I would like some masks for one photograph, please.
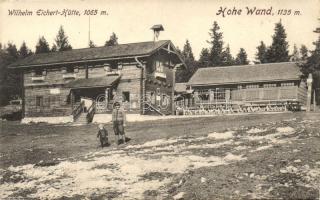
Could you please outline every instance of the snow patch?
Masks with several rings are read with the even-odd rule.
[[[219,139],[229,139],[233,137],[234,131],[229,131],[222,133],[218,133],[216,132],[208,134],[207,138],[208,136],[208,138]]]
[[[170,140],[162,139],[157,139],[159,140],[155,140],[147,142],[141,145],[130,145],[125,148],[126,149],[137,148],[154,147],[158,146],[167,145],[175,143],[179,142],[178,141],[178,139],[168,139]]]
[[[32,123],[41,123],[56,124],[60,124],[69,123],[73,122],[73,116],[71,115],[72,116],[68,116],[52,117],[31,117],[23,118],[21,122],[21,123],[25,124]]]
[[[256,128],[251,128],[251,129],[247,131],[247,133],[252,134],[265,132],[268,130],[264,129]]]
[[[189,169],[195,169],[203,167],[226,165],[234,161],[239,161],[245,159],[242,155],[236,155],[229,153],[224,157],[212,156],[205,156],[195,155],[187,150],[195,148],[216,148],[224,145],[233,144],[232,140],[211,144],[195,144],[189,145],[186,143],[174,144],[185,139],[177,139],[160,139],[148,142],[141,145],[132,145],[120,150],[115,148],[108,151],[101,151],[88,154],[83,157],[90,160],[78,161],[62,161],[57,165],[45,167],[37,167],[33,165],[26,165],[15,167],[9,167],[8,170],[21,174],[25,177],[23,182],[13,183],[5,183],[0,186],[0,196],[6,198],[18,190],[31,190],[36,188],[36,192],[28,195],[29,198],[52,199],[60,198],[64,196],[69,197],[76,195],[82,195],[88,197],[95,193],[97,195],[104,194],[106,190],[118,192],[122,194],[114,199],[142,199],[144,191],[149,190],[156,190],[172,181],[172,177],[159,180],[142,179],[143,175],[154,172],[165,173],[183,173]],[[227,132],[227,138],[232,138],[233,132]],[[132,153],[124,149],[134,149]],[[170,150],[163,152],[158,152],[162,150]],[[147,147],[143,149],[138,149],[142,147]],[[196,137],[194,141],[198,141]]]
[[[228,153],[224,158],[224,160],[229,161],[237,161],[244,160],[247,158],[245,158],[241,155],[235,155],[231,153]]]
[[[249,151],[252,152],[253,152],[265,150],[270,148],[274,146],[272,145],[267,145],[259,147],[257,149]]]
[[[275,130],[279,133],[287,134],[291,134],[295,132],[295,129],[291,127],[279,127]]]

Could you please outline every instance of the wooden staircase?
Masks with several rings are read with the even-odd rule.
[[[149,112],[154,113],[158,115],[165,116],[166,114],[159,109],[152,105],[151,103],[147,102],[146,101],[145,106],[148,106],[149,109],[146,111]]]
[[[89,123],[87,119],[87,113],[82,112],[78,117],[78,118],[74,120],[74,124],[77,125],[84,125]]]
[[[74,124],[77,125],[84,125],[89,123],[92,122],[94,115],[96,111],[96,106],[94,101],[93,104],[88,108],[86,112],[84,112],[84,106],[82,102],[78,107],[76,107],[72,113],[73,114]]]

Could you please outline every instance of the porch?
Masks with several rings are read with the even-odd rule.
[[[106,113],[111,112],[113,103],[114,102],[115,92],[120,76],[105,76],[107,77],[102,77],[83,79],[77,79],[68,83],[65,87],[70,88],[70,105],[72,109],[72,113],[75,122],[76,121],[91,122],[95,113]]]

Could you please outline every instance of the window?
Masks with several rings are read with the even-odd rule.
[[[38,107],[42,107],[43,105],[43,96],[36,96],[36,106]]]
[[[157,61],[155,62],[156,66],[156,71],[159,72],[163,72],[163,66],[161,62],[159,61]]]
[[[123,92],[123,102],[130,102],[130,92]]]
[[[266,84],[262,85],[265,87],[263,88],[269,88],[278,86],[274,83],[272,84]]]
[[[41,69],[36,69],[35,72],[35,76],[42,76],[43,74],[43,70]]]
[[[113,70],[118,69],[118,63],[116,62],[112,62],[110,65],[111,69]]]
[[[74,67],[68,67],[66,70],[67,73],[74,73]]]
[[[294,86],[294,82],[287,82],[285,83],[281,83],[281,87]]]
[[[259,88],[259,85],[257,84],[248,84],[250,85],[246,85],[246,87],[247,89],[252,88]]]

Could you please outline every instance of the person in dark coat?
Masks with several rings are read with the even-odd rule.
[[[120,103],[115,101],[114,106],[112,113],[112,119],[114,132],[117,138],[117,145],[120,143],[119,136],[121,136],[123,142],[126,143],[126,139],[124,127],[126,126],[126,118],[125,114],[123,110],[120,110]]]
[[[97,137],[99,137],[102,149],[105,145],[108,145],[108,132],[104,127],[102,123],[101,125],[100,123],[98,132]]]

